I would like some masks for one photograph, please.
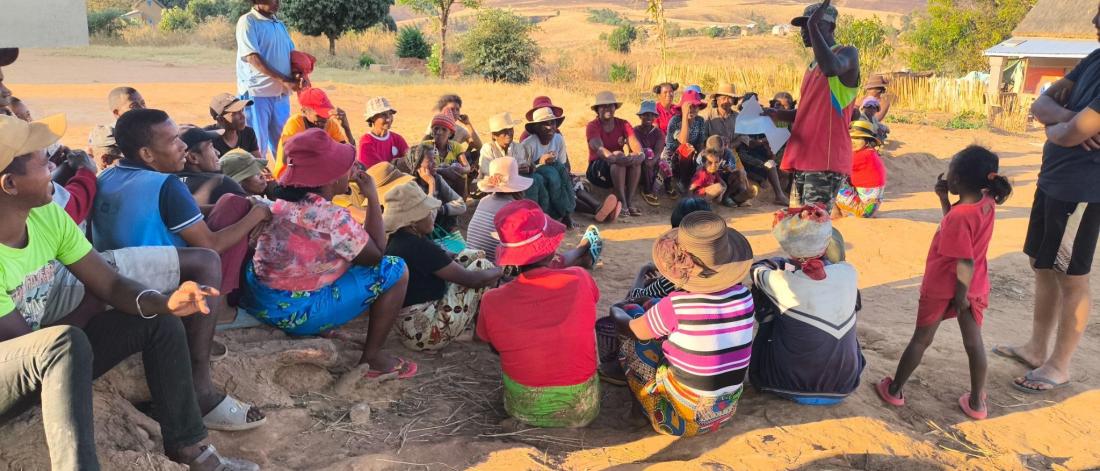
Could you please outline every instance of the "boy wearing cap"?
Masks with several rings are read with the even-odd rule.
[[[657,178],[660,167],[660,156],[664,146],[665,138],[664,133],[656,123],[658,117],[657,102],[647,100],[642,102],[637,115],[641,123],[634,127],[634,133],[640,144],[645,155],[640,182],[642,196],[645,201],[652,206],[659,206]]]
[[[223,174],[227,177],[238,183],[247,194],[257,196],[266,196],[269,185],[263,177],[263,172],[266,166],[266,161],[255,157],[247,151],[238,148],[231,150],[219,158],[219,163]]]
[[[211,142],[220,155],[224,155],[232,149],[239,148],[251,153],[257,158],[262,158],[257,137],[254,129],[248,126],[244,110],[253,105],[253,100],[243,100],[228,93],[223,93],[214,97],[210,103],[209,112],[215,123],[204,128],[209,131],[222,130],[223,134]]]
[[[772,233],[787,256],[758,261],[752,266],[753,294],[759,327],[754,343],[749,373],[751,382],[756,388],[805,405],[832,405],[841,402],[858,387],[861,373],[866,364],[857,335],[857,314],[861,307],[858,289],[858,274],[852,265],[844,261],[843,240],[833,228],[829,214],[819,205],[778,211]]]
[[[99,470],[95,449],[91,381],[134,353],[143,352],[147,382],[158,414],[167,458],[195,469],[210,469],[221,463],[227,471],[259,470],[255,463],[221,458],[206,440],[207,432],[200,413],[189,367],[187,338],[179,318],[210,311],[207,299],[218,294],[217,290],[188,281],[167,296],[122,276],[95,252],[76,225],[57,205],[51,204],[48,163],[44,149],[62,136],[66,124],[62,115],[29,124],[12,117],[0,116],[0,204],[0,212],[6,222],[0,230],[0,291],[9,294],[0,298],[0,395],[0,416],[16,415],[29,401],[40,400],[52,468]],[[33,330],[28,318],[39,319],[48,304],[53,272],[45,272],[55,260],[62,263],[95,295],[116,309],[98,314],[81,327],[61,326]]]
[[[301,113],[287,120],[278,141],[278,145],[273,173],[276,178],[280,177],[286,166],[284,158],[283,145],[292,137],[308,129],[315,128],[323,129],[334,141],[341,143],[347,143],[354,146],[355,142],[351,137],[350,129],[344,111],[334,106],[324,91],[318,88],[308,88],[299,93],[298,97],[301,108]]]
[[[218,152],[214,147],[213,142],[221,137],[221,131],[208,131],[192,126],[185,126],[180,138],[187,146],[184,169],[176,174],[187,187],[200,207],[212,206],[225,194],[243,195],[247,194],[236,181],[221,173],[221,169]]]
[[[370,130],[362,136],[359,141],[357,160],[367,168],[371,167],[380,162],[393,162],[397,164],[402,163],[409,150],[409,146],[406,140],[400,135],[392,130],[395,116],[397,112],[386,98],[379,96],[368,100],[365,115]]]
[[[590,274],[581,267],[551,268],[566,229],[564,225],[544,214],[533,201],[523,200],[506,205],[496,214],[494,222],[500,241],[496,256],[498,266],[517,266],[520,273],[513,281],[484,293],[477,323],[477,337],[488,344],[500,355],[503,381],[504,408],[512,418],[529,425],[539,427],[584,427],[597,417],[600,406],[600,397],[594,332],[599,289]]]
[[[101,251],[133,247],[166,246],[207,248],[221,255],[221,294],[227,295],[239,287],[241,267],[247,252],[249,232],[271,216],[267,205],[235,195],[225,195],[216,203],[206,219],[186,186],[173,174],[184,169],[186,146],[179,138],[179,129],[165,112],[153,109],[129,111],[120,117],[115,128],[116,141],[125,156],[118,164],[99,175],[97,196],[94,203],[92,233],[96,249]],[[218,392],[210,376],[210,353],[217,317],[203,316],[194,319],[187,325],[191,340],[192,370],[201,410],[205,412],[230,410],[236,414],[225,417],[218,413],[219,423],[228,422],[236,431],[264,423],[263,414],[257,409]],[[221,307],[221,297],[211,301],[215,311]]]
[[[806,204],[821,203],[831,212],[839,188],[851,169],[852,150],[848,132],[860,80],[859,57],[856,48],[836,44],[835,33],[837,12],[829,0],[822,3],[807,5],[803,16],[792,19],[792,25],[800,27],[804,45],[813,49],[815,61],[806,72],[802,83],[800,107],[796,110],[764,109],[763,113],[777,121],[792,123],[791,134],[781,164],[782,170],[792,173],[791,207],[796,208]]]

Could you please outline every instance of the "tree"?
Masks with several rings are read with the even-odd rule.
[[[439,30],[439,67],[437,75],[442,77],[445,72],[447,37],[447,32],[451,13],[457,3],[467,8],[476,9],[480,7],[480,0],[398,0],[398,4],[407,7],[416,12],[432,18]]]
[[[325,35],[329,41],[329,53],[334,56],[336,40],[348,31],[362,31],[383,21],[389,14],[389,7],[393,4],[393,0],[283,0],[281,11],[288,25],[302,33],[311,36]]]
[[[159,29],[164,32],[168,32],[180,30],[188,30],[194,27],[195,23],[191,15],[179,7],[172,7],[163,11],[161,19],[158,25]]]
[[[196,23],[200,23],[211,17],[218,16],[224,16],[228,10],[228,6],[227,2],[220,2],[213,0],[191,0],[186,6],[186,10],[191,16]]]
[[[489,9],[478,12],[475,26],[464,35],[460,47],[463,54],[464,69],[475,71],[484,78],[495,82],[524,83],[529,81],[533,67],[540,57],[540,48],[530,36],[538,27],[530,22],[527,18],[506,10],[496,9]]]
[[[412,26],[405,26],[399,30],[395,44],[396,54],[398,58],[408,58],[427,59],[431,53],[431,47],[421,31],[417,28]]]
[[[631,48],[631,44],[637,37],[637,30],[631,25],[624,25],[616,28],[608,37],[607,41],[611,50],[623,53],[629,53]]]
[[[929,70],[949,74],[959,74],[974,70],[986,70],[988,65],[982,54],[984,50],[995,45],[1011,35],[1012,31],[1034,4],[1036,0],[929,0],[926,13],[914,18],[909,32],[903,36],[904,42],[911,46],[908,56],[909,67],[919,70]]]
[[[895,31],[884,23],[876,16],[870,18],[858,19],[848,16],[841,16],[838,22],[835,35],[838,44],[854,46],[859,52],[861,71],[861,77],[870,77],[874,72],[878,72],[887,59],[892,56],[894,49],[891,43],[891,38],[896,35]]]

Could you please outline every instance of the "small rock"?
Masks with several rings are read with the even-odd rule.
[[[368,404],[364,403],[358,403],[352,407],[349,411],[351,422],[357,424],[365,424],[369,423],[371,416],[371,410]]]

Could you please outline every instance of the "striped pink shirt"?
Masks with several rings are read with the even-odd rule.
[[[739,389],[743,383],[750,360],[754,320],[754,307],[750,290],[739,284],[726,290],[709,294],[673,292],[647,311],[645,317],[650,328],[658,337],[668,337],[661,347],[678,383],[703,395],[710,396],[730,393]]]

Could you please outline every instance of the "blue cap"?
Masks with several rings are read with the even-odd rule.
[[[641,103],[639,111],[637,113],[638,116],[649,113],[657,115],[658,114],[656,106],[656,102],[652,100],[646,100]]]

